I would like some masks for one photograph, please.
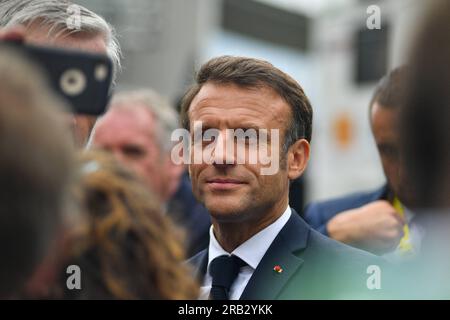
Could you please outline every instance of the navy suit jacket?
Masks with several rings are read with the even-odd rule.
[[[240,298],[242,300],[266,300],[279,299],[283,300],[298,299],[336,299],[359,298],[375,298],[374,292],[367,288],[367,267],[373,265],[384,266],[384,260],[365,252],[335,241],[324,236],[310,228],[296,212],[292,209],[292,215],[275,239],[254,272]],[[194,267],[195,273],[201,284],[207,269],[208,257],[208,251],[206,248],[188,261]],[[274,271],[274,266],[279,266],[284,270],[280,273]]]
[[[387,198],[388,190],[387,184],[382,187],[372,192],[361,193],[357,193],[343,197],[321,202],[313,202],[306,207],[304,211],[304,218],[309,225],[314,229],[327,236],[328,236],[327,228],[326,227],[329,220],[339,213],[347,210],[354,209],[375,201]]]

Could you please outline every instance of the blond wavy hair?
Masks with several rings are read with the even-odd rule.
[[[180,233],[176,231],[168,217],[163,214],[160,203],[133,174],[119,165],[109,154],[90,151],[81,155],[81,173],[76,190],[76,196],[81,204],[84,214],[81,221],[75,224],[72,233],[70,260],[80,266],[84,283],[80,298],[94,299],[98,298],[127,299],[196,299],[198,295],[198,286],[187,265],[183,263],[185,256]]]

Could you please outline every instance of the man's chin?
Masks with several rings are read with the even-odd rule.
[[[220,222],[231,222],[240,221],[244,216],[246,211],[244,206],[238,204],[238,202],[232,203],[228,201],[224,201],[224,199],[220,199],[215,201],[211,199],[211,200],[206,202],[205,205],[213,219],[214,219]]]

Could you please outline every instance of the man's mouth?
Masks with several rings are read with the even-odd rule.
[[[216,190],[230,190],[241,186],[245,184],[247,184],[246,183],[240,180],[229,178],[215,178],[211,179],[207,179],[206,183],[211,189]]]

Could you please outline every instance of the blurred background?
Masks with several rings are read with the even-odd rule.
[[[376,82],[389,70],[406,62],[406,55],[417,19],[425,4],[424,0],[313,0],[78,0],[77,2],[102,15],[116,28],[124,53],[124,70],[118,81],[120,89],[130,89],[148,86],[167,96],[175,103],[179,100],[200,65],[212,57],[225,54],[249,56],[265,59],[291,75],[301,84],[312,103],[315,112],[311,160],[305,179],[305,202],[343,195],[353,191],[369,190],[381,186],[385,181],[371,133],[368,118],[368,106]],[[381,29],[370,30],[366,24],[373,12],[367,12],[371,4],[380,7]]]

